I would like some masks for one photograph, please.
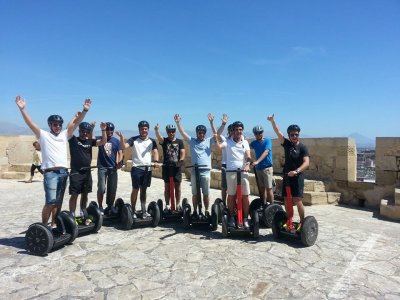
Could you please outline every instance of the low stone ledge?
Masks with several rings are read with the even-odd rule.
[[[395,221],[400,221],[400,206],[390,204],[390,201],[386,199],[382,199],[380,205],[380,215],[388,219]]]

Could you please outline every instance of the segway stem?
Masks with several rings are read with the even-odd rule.
[[[293,202],[289,177],[286,173],[285,175],[285,187],[287,200],[288,218],[287,222],[288,228],[291,228],[293,225],[293,217],[294,213],[293,208]]]
[[[243,205],[242,201],[243,201],[242,197],[241,180],[241,170],[242,169],[238,168],[236,173],[237,175],[237,185],[236,189],[237,199],[237,204],[238,222],[238,227],[242,227],[243,225]]]

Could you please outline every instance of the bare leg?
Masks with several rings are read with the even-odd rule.
[[[76,207],[78,194],[74,193],[72,193],[69,202],[69,209],[70,213],[71,213],[75,216]]]
[[[44,225],[48,225],[47,224],[50,218],[52,210],[52,205],[44,205],[43,209],[42,210],[42,222]]]
[[[169,206],[170,204],[170,188],[169,183],[165,183],[164,188],[165,186],[164,192],[164,196],[166,205]]]
[[[175,182],[174,185],[175,192],[176,208],[177,209],[180,204],[181,194],[181,186],[180,182]]]
[[[233,216],[235,212],[236,205],[235,200],[235,196],[233,195],[229,195],[227,196],[228,204],[228,209],[231,217],[232,216]]]
[[[244,220],[245,218],[247,219],[249,215],[249,196],[247,195],[242,195],[242,204],[243,212],[243,216]]]
[[[197,199],[197,195],[192,195],[193,211],[193,212],[197,212],[197,208],[198,204],[197,201],[198,203]]]
[[[97,195],[97,199],[99,207],[103,207],[102,206],[104,195],[103,193],[99,193],[98,191]]]
[[[267,190],[267,199],[270,204],[272,204],[274,201],[274,197],[273,190],[274,189],[270,188],[265,189]]]
[[[131,196],[131,203],[133,211],[136,211],[136,206],[137,198],[139,190],[140,189],[132,189]]]
[[[302,223],[304,222],[305,214],[305,210],[304,206],[302,202],[302,198],[296,198],[298,197],[294,198],[294,200],[296,203],[300,219],[301,224]]]
[[[203,200],[205,208],[205,211],[209,211],[209,195],[203,195]]]

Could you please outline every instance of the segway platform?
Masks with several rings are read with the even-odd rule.
[[[153,201],[149,203],[147,210],[147,216],[143,217],[143,211],[140,210],[135,212],[130,204],[124,204],[121,211],[121,227],[126,230],[132,229],[137,227],[141,227],[150,226],[155,227],[159,225],[160,219],[160,212],[157,202]]]

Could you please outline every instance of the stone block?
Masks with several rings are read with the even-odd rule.
[[[28,179],[29,176],[30,178],[30,173],[24,172],[4,172],[0,174],[0,178],[3,179],[11,179],[20,180],[24,180]]]
[[[325,192],[325,186],[323,182],[321,181],[309,180],[305,180],[304,185],[304,191],[317,192]]]
[[[397,178],[397,172],[393,171],[385,171],[377,170],[376,173],[376,181],[375,179],[376,184],[381,185],[392,185],[396,184]]]
[[[396,188],[395,191],[395,204],[396,206],[400,206],[400,188]]]
[[[211,188],[219,189],[220,187],[220,181],[213,179],[212,180],[211,178],[210,183]]]
[[[398,161],[396,156],[380,156],[376,157],[376,171],[399,171]]]
[[[341,194],[342,193],[332,192],[327,192],[327,204],[338,204],[340,202]]]
[[[328,202],[328,197],[326,192],[304,192],[303,199],[303,204],[307,206],[316,205],[326,205]]]
[[[388,200],[384,199],[381,200],[380,209],[380,215],[391,220],[398,221],[400,221],[400,206],[394,205],[390,205]]]
[[[212,169],[214,170],[211,171],[213,175],[212,178],[216,180],[221,181],[222,176],[222,172],[219,170]]]
[[[31,164],[19,164],[15,165],[10,165],[8,170],[11,172],[30,172]]]

